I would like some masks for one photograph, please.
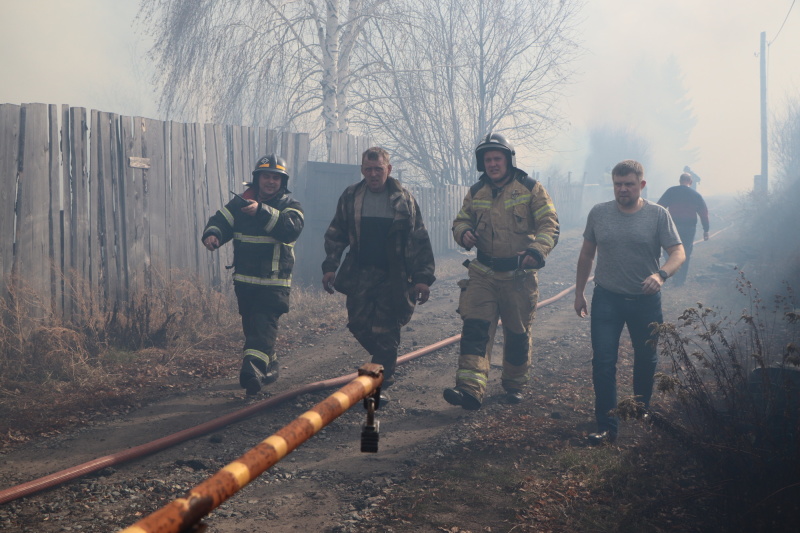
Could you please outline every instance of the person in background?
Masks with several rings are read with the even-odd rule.
[[[682,173],[679,178],[679,185],[667,189],[657,203],[668,209],[671,216],[676,226],[684,248],[686,259],[682,267],[674,276],[674,282],[677,287],[684,284],[687,278],[690,259],[693,249],[693,243],[695,238],[698,215],[703,228],[703,239],[707,241],[709,237],[709,230],[710,226],[707,206],[702,196],[692,188],[692,176],[688,173]]]
[[[275,347],[279,317],[288,311],[293,266],[295,261],[293,247],[304,226],[304,215],[301,205],[289,195],[288,184],[289,176],[285,161],[273,154],[259,159],[252,173],[252,180],[241,197],[236,196],[210,218],[202,234],[202,243],[211,252],[233,239],[234,250],[233,281],[245,338],[242,364],[239,377],[240,384],[250,396],[256,395],[263,385],[278,380],[279,368]]]
[[[453,222],[454,241],[466,249],[477,248],[477,259],[468,263],[469,279],[458,282],[461,289],[458,311],[463,321],[459,360],[455,387],[443,390],[443,397],[449,403],[470,410],[480,409],[485,395],[490,367],[491,341],[498,318],[502,319],[504,342],[502,382],[508,404],[519,404],[523,399],[523,390],[529,379],[532,324],[538,299],[537,271],[545,266],[545,259],[558,242],[560,228],[555,208],[545,188],[516,166],[515,150],[503,135],[491,132],[476,148],[476,166],[482,175],[465,196],[461,209]]]
[[[634,352],[633,391],[636,400],[642,404],[645,411],[649,408],[657,362],[657,332],[650,324],[662,322],[661,288],[665,281],[679,269],[684,260],[684,251],[675,225],[665,208],[641,198],[641,191],[646,185],[643,166],[638,161],[626,160],[617,164],[612,171],[615,200],[595,205],[588,214],[583,243],[577,266],[574,310],[582,318],[587,315],[587,303],[584,293],[596,254],[595,284],[591,307],[592,374],[595,396],[595,413],[598,431],[587,436],[591,445],[614,443],[618,432],[618,418],[611,413],[617,406],[616,368],[622,329],[627,324]],[[669,258],[663,266],[659,266],[662,248],[666,250]]]
[[[324,290],[331,294],[337,291],[347,296],[348,328],[360,344],[371,356],[371,362],[384,366],[383,391],[393,384],[402,327],[410,321],[417,303],[423,304],[429,299],[431,286],[435,280],[435,264],[431,243],[416,200],[391,174],[392,168],[388,152],[379,147],[371,147],[362,154],[361,181],[346,188],[340,196],[335,214],[324,236],[326,257],[322,265],[322,283]],[[343,252],[349,248],[344,261],[340,263]],[[384,401],[388,398],[382,393]]]

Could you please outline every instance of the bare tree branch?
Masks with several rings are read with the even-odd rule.
[[[225,0],[142,0],[138,22],[156,40],[150,54],[158,67],[158,83],[162,90],[160,106],[168,118],[254,124],[271,128],[307,130],[316,138],[323,130],[330,150],[330,133],[348,130],[350,107],[347,96],[351,86],[351,63],[367,22],[379,13],[386,0]],[[320,113],[318,121],[314,119],[312,111]]]
[[[411,166],[421,178],[433,184],[451,183],[468,184],[475,180],[473,149],[479,139],[488,132],[514,130],[510,136],[519,147],[531,147],[543,144],[560,119],[554,110],[560,90],[570,77],[569,65],[579,47],[571,35],[581,0],[443,0],[436,2],[405,0],[391,3],[395,12],[383,14],[394,21],[390,32],[374,18],[364,30],[370,37],[362,41],[360,64],[371,66],[369,72],[358,77],[354,91],[359,95],[358,114],[353,120],[393,152],[393,157]]]

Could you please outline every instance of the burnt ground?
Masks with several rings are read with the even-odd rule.
[[[379,410],[380,446],[378,454],[362,454],[358,447],[365,410],[358,404],[216,510],[205,521],[209,531],[441,532],[604,531],[710,531],[719,525],[707,506],[713,494],[686,453],[669,437],[635,420],[624,423],[616,446],[587,448],[583,437],[594,429],[588,320],[575,317],[572,295],[539,310],[535,321],[532,378],[523,403],[514,407],[501,402],[500,369],[501,337],[495,346],[488,398],[480,412],[469,412],[449,405],[440,397],[443,388],[453,385],[457,356],[457,343],[399,366],[391,402]],[[187,354],[179,370],[160,370],[157,357],[136,365],[150,376],[114,397],[113,389],[91,407],[82,406],[70,419],[51,400],[31,403],[5,437],[0,463],[0,488],[6,488],[191,427],[250,405],[236,382],[239,338],[230,338]],[[0,529],[7,532],[110,531],[126,527],[193,487],[334,391],[330,390],[299,397],[223,429],[151,455],[0,506]],[[336,324],[321,316],[318,327],[299,331],[284,323],[281,378],[266,393],[275,394],[312,382],[351,373],[365,361],[365,354],[346,330],[341,314]],[[674,320],[684,308],[734,290],[729,261],[734,232],[725,232],[695,248],[690,279],[684,288],[665,287],[665,320]],[[460,333],[461,322],[455,312],[463,255],[437,259],[440,280],[433,285],[431,301],[418,309],[402,336],[401,354]],[[539,277],[543,299],[572,286],[581,237],[576,230],[566,232]],[[630,344],[625,333],[618,375],[621,396],[631,392]],[[653,397],[656,410],[661,397]]]

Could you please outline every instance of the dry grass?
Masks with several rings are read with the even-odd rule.
[[[676,324],[663,324],[660,328],[661,353],[671,362],[672,372],[659,376],[658,388],[673,400],[666,417],[656,419],[665,430],[688,448],[703,470],[706,482],[713,486],[717,506],[724,509],[727,526],[743,530],[767,530],[778,517],[796,513],[800,507],[797,502],[800,495],[800,396],[800,313],[796,310],[793,291],[787,286],[782,294],[776,294],[771,304],[765,304],[753,284],[740,272],[736,286],[746,305],[740,316],[722,315],[716,310],[700,304],[685,311]]]
[[[36,294],[20,280],[8,280],[9,296],[0,302],[1,329],[0,334],[0,364],[4,378],[23,379],[58,379],[70,381],[80,378],[91,367],[102,368],[109,354],[155,348],[164,349],[166,362],[238,326],[239,320],[232,297],[214,290],[196,279],[183,279],[173,275],[173,281],[159,280],[156,287],[132,294],[127,301],[116,302],[109,308],[94,296],[95,292],[84,281],[67,289],[73,296],[67,319],[43,310],[47,308]]]
[[[48,304],[20,280],[8,280],[8,297],[0,301],[0,445],[28,440],[33,435],[47,433],[113,407],[155,399],[166,391],[176,391],[202,384],[197,379],[231,376],[239,366],[242,337],[240,319],[231,285],[222,293],[199,281],[173,272],[169,281],[163,276],[153,276],[154,288],[132,294],[129,299],[108,307],[98,300],[86,281],[66,288],[75,301],[66,319],[47,311]],[[343,295],[332,295],[310,288],[296,287],[292,289],[290,312],[281,318],[277,350],[288,351],[294,342],[343,326],[347,321]],[[24,414],[37,405],[49,405],[48,414],[33,422]],[[220,353],[228,353],[232,356],[220,358]]]
[[[331,295],[315,288],[299,287],[293,287],[291,293],[290,312],[281,320],[285,323],[289,323],[301,329],[325,328],[329,325],[341,325],[347,322],[347,315],[345,307],[345,297],[338,293]]]
[[[216,377],[230,373],[230,366],[238,361],[218,360],[219,345],[228,345],[240,331],[240,321],[232,298],[192,279],[181,279],[176,276],[174,281],[159,280],[158,287],[131,295],[129,300],[107,308],[93,296],[94,292],[84,282],[68,288],[73,296],[74,305],[65,319],[49,312],[45,301],[18,279],[7,279],[7,297],[0,300],[0,437],[3,442],[26,440],[32,435],[77,422],[75,413],[99,412],[112,406],[135,402],[145,395],[157,394],[166,380],[173,391],[196,385],[196,377]],[[40,405],[48,405],[48,416],[27,417],[25,413]]]

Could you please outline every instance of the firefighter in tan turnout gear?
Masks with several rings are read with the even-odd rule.
[[[479,409],[485,396],[490,365],[490,342],[498,317],[502,320],[504,339],[502,382],[508,403],[519,403],[523,400],[522,391],[528,381],[531,341],[531,327],[538,298],[537,271],[545,266],[545,259],[559,239],[559,223],[553,203],[542,185],[516,167],[515,150],[502,134],[490,133],[476,148],[477,170],[483,172],[478,182],[471,187],[453,224],[453,235],[456,242],[468,250],[477,247],[477,259],[468,263],[469,279],[458,282],[461,289],[458,311],[463,321],[459,360],[455,387],[444,390],[443,395],[446,402],[471,410]]]

